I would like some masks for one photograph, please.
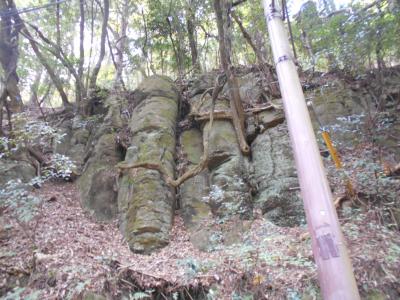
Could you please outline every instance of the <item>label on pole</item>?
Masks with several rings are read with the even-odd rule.
[[[320,256],[324,260],[328,260],[335,257],[340,257],[340,254],[338,246],[335,240],[335,235],[330,232],[329,227],[331,227],[327,224],[324,224],[324,225],[316,229],[316,238]]]

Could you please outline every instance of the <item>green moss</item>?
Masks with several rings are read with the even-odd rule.
[[[200,131],[196,129],[192,129],[183,132],[180,137],[180,141],[183,153],[187,156],[186,157],[190,163],[195,164],[199,163],[200,159],[203,154],[203,140],[202,135]]]

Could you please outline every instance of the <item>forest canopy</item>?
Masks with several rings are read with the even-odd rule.
[[[0,0],[0,245],[0,298],[11,299],[236,299],[328,299],[335,298],[358,299],[358,290],[363,299],[400,299],[400,293],[400,150],[400,0],[25,0]]]
[[[13,82],[24,103],[39,103],[45,107],[82,101],[95,86],[109,88],[118,86],[127,89],[135,88],[142,78],[154,74],[163,74],[182,79],[197,72],[208,71],[219,67],[218,34],[212,1],[186,0],[143,0],[139,1],[119,0],[60,0],[56,1],[28,0],[1,0],[1,12],[2,50],[6,44],[10,51],[0,51],[2,81],[4,86],[16,66]],[[399,60],[400,4],[395,0],[369,1],[353,1],[339,7],[334,0],[320,1],[304,1],[299,10],[293,10],[299,6],[294,0],[287,3],[287,12],[292,38],[298,64],[303,70],[322,71],[336,71],[355,76],[369,69],[377,68],[381,69],[396,64]],[[250,0],[233,2],[232,39],[232,60],[234,65],[249,65],[259,63],[273,64],[261,1]]]

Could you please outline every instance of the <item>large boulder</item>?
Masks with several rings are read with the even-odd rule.
[[[4,187],[7,182],[11,180],[20,180],[25,183],[29,182],[32,178],[36,176],[36,171],[34,167],[30,163],[23,161],[0,160],[0,187]]]
[[[175,189],[168,186],[158,171],[142,168],[127,170],[120,180],[118,194],[118,201],[121,229],[132,251],[146,253],[164,246],[168,243],[169,235],[173,220],[175,200]],[[131,145],[127,150],[124,163],[129,164],[151,163],[162,165],[172,179],[175,174],[175,130],[178,112],[178,92],[171,80],[166,77],[158,76],[153,76],[144,80],[135,92],[138,100],[132,114],[129,124],[131,135]]]

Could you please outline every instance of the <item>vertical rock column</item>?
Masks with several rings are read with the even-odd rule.
[[[235,215],[239,215],[243,217],[249,217],[251,214],[251,197],[250,190],[247,184],[247,166],[246,159],[242,154],[239,147],[235,130],[230,120],[216,120],[210,132],[209,147],[209,157],[210,183],[210,192],[209,201],[214,213],[221,217],[226,217]],[[207,123],[204,130],[204,135],[208,134],[209,128],[209,123]]]
[[[169,231],[172,225],[175,199],[175,190],[166,184],[158,171],[142,168],[128,170],[121,179],[119,184],[118,201],[121,229],[132,251],[142,253],[147,253],[164,246],[168,243]],[[169,176],[173,179],[175,166],[174,162],[175,144],[176,146],[175,133],[178,111],[178,93],[172,81],[166,77],[158,76],[153,76],[144,80],[135,92],[139,102],[133,111],[129,126],[131,133],[131,145],[126,152],[125,163],[129,164],[150,163],[163,165]]]
[[[258,135],[251,145],[252,151],[252,163],[251,182],[258,192],[255,198],[255,206],[261,209],[262,211],[271,221],[280,226],[295,226],[304,223],[304,212],[299,193],[299,185],[292,152],[290,145],[286,124],[284,123],[269,129]]]
[[[209,205],[206,203],[204,198],[209,196],[209,173],[207,169],[199,174],[185,181],[180,187],[181,206],[186,227],[191,231],[197,231],[202,225],[202,221],[208,217],[211,212]],[[193,128],[183,132],[180,137],[180,148],[182,153],[185,158],[188,169],[200,163],[203,153],[203,138],[200,129]]]
[[[251,196],[249,187],[247,184],[247,158],[242,155],[238,142],[235,130],[231,120],[219,119],[215,119],[211,130],[209,120],[204,124],[203,133],[203,140],[209,135],[209,159],[208,163],[210,192],[208,201],[213,213],[221,217],[230,217],[236,215],[243,217],[249,217],[251,214]],[[228,100],[219,99],[215,105],[215,111],[224,111],[229,112],[230,108]],[[199,110],[202,113],[209,113],[211,106],[211,97],[206,95]]]

